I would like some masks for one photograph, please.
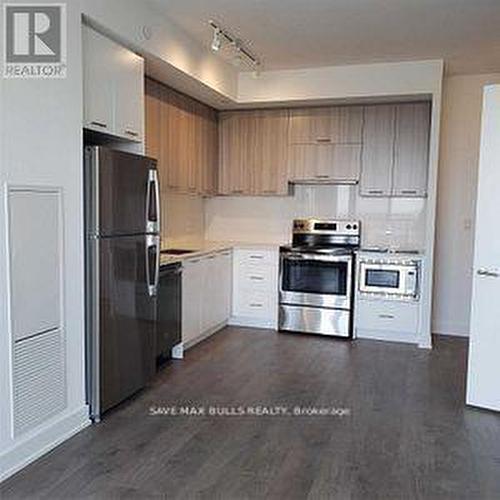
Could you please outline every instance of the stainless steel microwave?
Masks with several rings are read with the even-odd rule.
[[[368,260],[361,260],[359,267],[359,290],[361,293],[374,294],[381,294],[395,297],[408,298],[417,298],[419,294],[419,261],[413,261],[399,262],[397,263],[384,261]]]

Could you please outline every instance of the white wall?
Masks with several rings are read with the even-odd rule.
[[[438,201],[436,243],[436,262],[434,280],[435,286],[433,320],[433,332],[468,336],[471,296],[475,207],[479,154],[482,96],[483,85],[500,82],[500,74],[456,76],[446,78],[444,83],[438,192]]]
[[[263,72],[257,79],[247,72],[239,74],[238,103],[266,104],[274,102],[283,102],[304,101],[370,99],[403,96],[428,95],[439,92],[444,63],[440,60],[374,64],[328,67],[299,70],[284,70]]]
[[[68,2],[68,61],[67,78],[58,80],[0,80],[1,89],[0,102],[0,166],[0,330],[0,479],[88,423],[88,415],[84,402],[84,364],[83,247],[82,184],[82,84],[80,18],[79,2]],[[66,339],[67,375],[67,406],[65,410],[20,438],[14,439],[11,435],[11,417],[10,408],[11,392],[9,370],[11,347],[8,297],[6,211],[5,189],[7,184],[27,186],[57,186],[62,188],[64,200],[64,239],[63,243],[64,261],[64,308],[63,327]]]
[[[237,69],[210,50],[207,42],[207,47],[202,46],[191,38],[177,26],[171,23],[164,13],[150,2],[133,0],[82,0],[83,13],[96,22],[108,32],[147,57],[147,69],[152,76],[168,84],[200,99],[216,105],[237,99]],[[144,38],[143,27],[150,29],[151,39]],[[212,33],[208,28],[208,37]]]

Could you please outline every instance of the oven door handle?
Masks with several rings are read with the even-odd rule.
[[[335,255],[329,255],[307,254],[297,254],[283,254],[283,260],[298,261],[312,261],[335,262],[352,262],[352,255],[341,255],[343,256]]]

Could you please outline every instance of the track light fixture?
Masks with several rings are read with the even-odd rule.
[[[218,28],[214,28],[213,38],[211,46],[211,49],[215,52],[219,51],[221,47],[222,43],[222,33],[220,29]]]
[[[252,66],[254,70],[261,67],[261,61],[255,56],[254,56],[250,50],[246,48],[242,42],[230,32],[220,26],[214,21],[210,20],[209,23],[214,31],[211,47],[214,52],[217,52],[225,45],[229,46],[234,52],[234,56],[233,60],[235,64],[240,65],[244,62],[246,62]]]

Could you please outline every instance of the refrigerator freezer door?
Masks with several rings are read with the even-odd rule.
[[[155,260],[148,249],[149,241],[147,236],[132,236],[90,240],[91,264],[89,270],[91,276],[90,292],[93,296],[89,317],[91,334],[90,343],[92,364],[91,397],[92,416],[98,420],[101,413],[118,404],[145,386],[155,373],[156,331],[156,296],[150,293],[149,276],[154,275]]]
[[[158,179],[155,160],[141,156],[100,147],[87,147],[85,153],[85,162],[87,198],[87,226],[89,234],[108,237],[113,236],[152,233],[159,233],[160,227],[160,216]]]

